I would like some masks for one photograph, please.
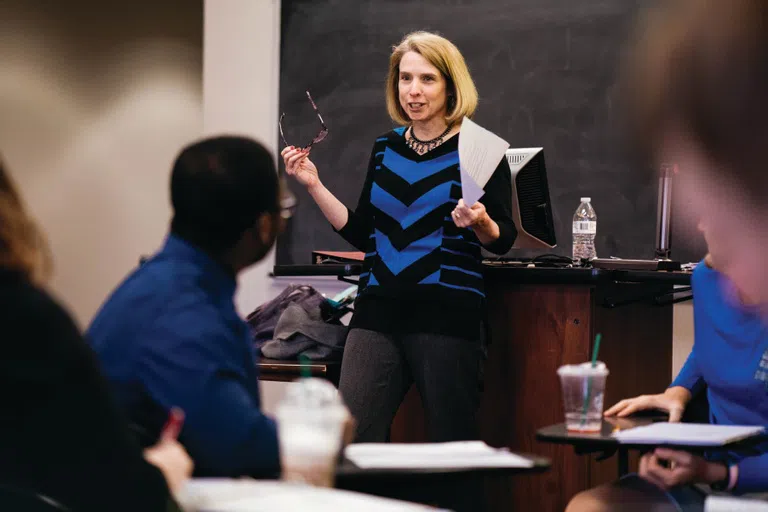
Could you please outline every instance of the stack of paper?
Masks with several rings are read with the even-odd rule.
[[[370,469],[461,469],[484,468],[520,468],[531,467],[535,464],[530,460],[511,453],[505,449],[492,448],[482,441],[467,441],[461,442],[417,444],[365,443],[349,445],[345,451],[346,457],[359,467]]]
[[[188,483],[185,489],[176,499],[185,512],[305,512],[309,510],[316,512],[362,511],[371,512],[424,512],[433,508],[421,505],[345,491],[272,481],[258,481],[247,479],[194,479]]]
[[[704,424],[659,422],[645,426],[619,431],[613,434],[621,443],[634,444],[693,446],[701,446],[705,447],[722,446],[765,433],[765,428],[760,426],[739,426]]]
[[[458,149],[460,164],[460,172],[462,188],[462,197],[467,206],[471,206],[482,197],[486,184],[504,156],[506,151],[509,147],[509,143],[465,117],[462,122]]]

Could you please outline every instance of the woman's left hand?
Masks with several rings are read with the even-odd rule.
[[[700,457],[687,452],[658,448],[654,452],[645,455],[640,459],[639,470],[640,476],[665,490],[676,486],[697,483],[704,483],[711,484],[725,479],[728,475],[728,469],[722,464],[708,461]],[[669,462],[669,467],[665,467],[660,464],[662,460]]]
[[[484,205],[478,201],[474,203],[471,207],[467,206],[461,198],[458,203],[451,215],[456,226],[462,228],[470,227],[486,223],[489,218]]]

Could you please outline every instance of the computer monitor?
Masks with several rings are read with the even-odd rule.
[[[506,157],[511,170],[512,184],[512,208],[513,220],[518,232],[513,248],[522,249],[553,249],[556,245],[556,239],[543,148],[511,148],[506,151]]]

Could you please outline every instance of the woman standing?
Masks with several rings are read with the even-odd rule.
[[[517,233],[511,217],[511,174],[504,158],[485,187],[485,196],[469,208],[461,199],[458,147],[462,118],[474,115],[478,94],[461,53],[451,42],[433,33],[417,32],[407,35],[391,54],[386,89],[387,108],[391,118],[401,126],[375,139],[363,188],[356,210],[349,210],[322,183],[306,149],[289,146],[282,150],[287,172],[305,186],[335,230],[350,243],[366,253],[357,298],[344,353],[339,389],[358,423],[357,442],[385,442],[393,418],[411,384],[415,383],[424,404],[429,438],[435,442],[477,438],[476,414],[479,406],[483,358],[484,288],[481,261],[481,246],[500,255],[510,250]]]

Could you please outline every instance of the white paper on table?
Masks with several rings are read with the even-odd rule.
[[[367,512],[425,512],[434,508],[413,503],[367,495],[359,493],[276,481],[261,481],[246,479],[202,478],[189,481],[177,500],[185,512],[303,512],[310,510],[317,512],[335,512],[351,510],[363,510]]]
[[[768,502],[761,500],[711,495],[706,498],[704,508],[704,512],[768,512]]]
[[[462,197],[467,206],[471,206],[483,196],[485,186],[509,147],[509,143],[498,136],[465,117],[462,122],[458,146],[462,191]]]
[[[348,445],[345,451],[346,457],[359,467],[369,469],[433,469],[437,468],[456,469],[485,468],[519,468],[532,467],[535,462],[503,449],[492,448],[482,441],[462,441],[460,442],[432,443],[405,443],[401,444],[391,443],[364,443]]]
[[[677,423],[659,422],[648,425],[619,431],[612,435],[618,439],[620,443],[660,445],[667,444],[683,446],[722,446],[764,433],[766,428],[759,426],[741,426],[687,423]]]

